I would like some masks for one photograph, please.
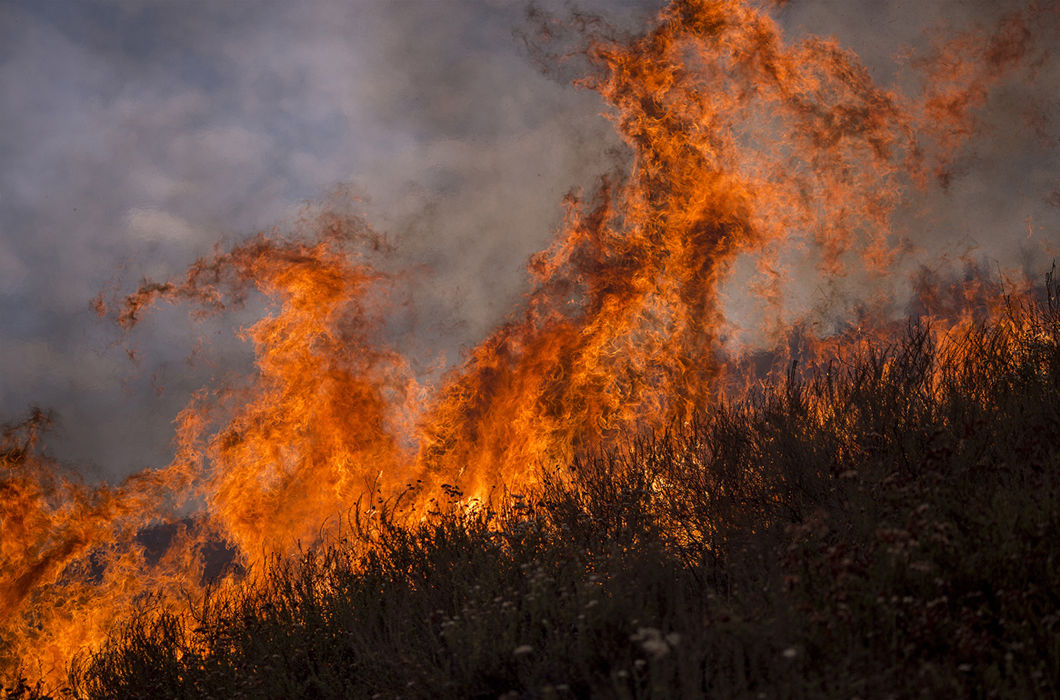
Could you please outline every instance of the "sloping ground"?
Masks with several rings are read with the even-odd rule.
[[[571,467],[569,479],[549,478],[536,493],[510,494],[494,507],[445,506],[431,523],[403,527],[398,503],[351,524],[350,539],[308,552],[296,563],[276,563],[255,589],[217,595],[184,619],[145,613],[98,655],[81,661],[71,677],[72,692],[85,697],[838,697],[1054,697],[1060,682],[1060,321],[1056,308],[1012,306],[1005,317],[940,341],[924,326],[911,325],[903,338],[785,381],[742,404],[705,412],[697,423]]]

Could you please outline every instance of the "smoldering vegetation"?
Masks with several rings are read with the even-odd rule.
[[[552,698],[575,697],[1053,697],[1060,677],[1060,556],[1060,306],[1052,284],[1043,300],[1010,299],[1000,315],[939,335],[928,321],[910,322],[901,335],[838,354],[830,361],[802,369],[793,367],[743,400],[704,410],[689,424],[631,440],[626,447],[581,460],[524,493],[495,493],[489,503],[469,503],[453,488],[426,520],[409,521],[399,499],[366,495],[350,513],[346,536],[269,563],[253,585],[217,590],[184,614],[151,608],[150,599],[97,653],[79,657],[63,690],[19,683],[5,690],[8,697],[461,697]]]

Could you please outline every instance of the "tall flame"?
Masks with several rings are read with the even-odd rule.
[[[154,302],[185,302],[207,313],[223,311],[256,292],[272,303],[263,319],[240,332],[256,352],[256,374],[241,385],[203,389],[180,415],[174,462],[109,488],[83,486],[35,450],[45,416],[7,429],[0,444],[0,659],[11,673],[20,661],[45,677],[58,680],[73,654],[97,646],[120,616],[145,600],[175,608],[202,594],[204,543],[219,538],[233,546],[244,565],[322,536],[368,491],[390,496],[409,488],[415,510],[425,514],[443,490],[483,499],[498,487],[523,488],[544,468],[561,469],[578,453],[617,446],[633,432],[678,424],[745,383],[745,363],[733,356],[731,338],[737,334],[725,289],[750,262],[761,338],[780,343],[805,314],[789,297],[795,277],[854,279],[887,290],[910,245],[894,232],[893,215],[911,188],[927,186],[926,172],[943,172],[948,155],[973,133],[975,111],[989,88],[1033,50],[1030,29],[1045,14],[1055,23],[1060,12],[1037,3],[1005,18],[989,49],[976,55],[966,34],[917,64],[941,74],[919,100],[881,88],[854,54],[820,37],[787,44],[770,14],[745,0],[673,0],[644,34],[625,37],[597,19],[574,17],[574,45],[557,20],[538,16],[529,42],[536,56],[552,66],[577,62],[585,71],[576,84],[598,92],[631,154],[627,171],[605,178],[591,198],[568,197],[566,217],[552,244],[528,262],[533,284],[522,306],[435,386],[418,385],[406,359],[383,339],[389,287],[401,278],[385,273],[386,242],[359,218],[332,208],[310,214],[291,235],[262,235],[198,261],[181,280],[143,285],[119,304],[118,321],[131,328]],[[860,320],[865,332],[885,333],[895,311],[886,299],[871,299]],[[142,534],[161,522],[184,523],[163,555],[151,555]],[[966,307],[934,303],[924,287],[919,303],[948,323],[967,322]],[[840,341],[824,337],[809,341],[814,353]],[[190,509],[202,513],[189,523],[179,517]]]

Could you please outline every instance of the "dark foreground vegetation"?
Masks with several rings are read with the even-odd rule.
[[[236,595],[216,595],[196,610],[192,624],[169,615],[142,615],[97,655],[82,659],[70,677],[72,692],[85,697],[623,698],[760,697],[1057,697],[1060,686],[1060,315],[1054,303],[1034,307],[1012,303],[1006,319],[970,330],[950,345],[937,345],[923,325],[911,325],[895,342],[787,379],[746,403],[712,411],[692,425],[574,465],[570,482],[550,479],[535,493],[509,495],[502,505],[440,514],[432,523],[403,528],[392,508],[353,525],[349,539],[308,551],[297,561],[272,566],[263,585]]]

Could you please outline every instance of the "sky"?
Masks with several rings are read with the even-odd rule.
[[[408,289],[438,351],[449,364],[505,316],[526,288],[525,259],[547,244],[562,215],[561,197],[575,186],[589,189],[623,152],[597,97],[540,73],[516,35],[526,24],[527,3],[507,0],[307,0],[303,2],[190,0],[0,0],[0,393],[0,421],[18,420],[32,404],[54,411],[57,423],[46,440],[52,453],[91,479],[115,479],[169,461],[172,420],[193,390],[233,369],[250,368],[249,349],[230,339],[231,319],[194,325],[184,309],[160,309],[128,337],[91,310],[96,294],[175,275],[219,241],[228,242],[290,222],[302,206],[342,187],[355,194],[368,220],[395,243],[401,262],[423,271]],[[1048,269],[1038,249],[1060,246],[1060,209],[1047,198],[1060,187],[1056,121],[1047,122],[1047,136],[1032,138],[1017,113],[1025,98],[1016,85],[987,108],[999,129],[961,163],[960,173],[920,225],[917,241],[927,256],[975,251],[986,259]],[[988,20],[1006,8],[1003,1],[791,0],[776,15],[788,32],[833,35],[856,52],[883,83],[900,75],[894,57],[903,47],[922,45],[925,29]],[[585,0],[573,3],[627,27],[637,26],[660,4],[655,0]],[[1055,62],[1044,66],[1038,83],[1060,84]],[[569,3],[557,0],[536,5],[562,14]],[[202,334],[210,348],[188,363]],[[1044,107],[1046,117],[1060,113],[1055,100]]]

